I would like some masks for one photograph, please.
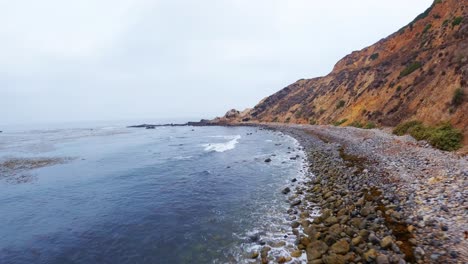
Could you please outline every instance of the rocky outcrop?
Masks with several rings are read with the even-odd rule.
[[[302,79],[290,85],[261,101],[247,114],[235,120],[240,122],[244,119],[250,121],[325,124],[341,121],[345,125],[355,122],[371,122],[385,126],[394,126],[400,122],[415,119],[430,125],[434,125],[443,121],[448,121],[465,132],[465,142],[468,123],[466,116],[468,112],[467,96],[468,90],[468,8],[465,1],[455,0],[436,0],[431,7],[402,29],[373,45],[350,54],[338,62],[331,73],[326,76],[312,79]],[[462,92],[459,100],[454,100],[454,95],[457,90]]]

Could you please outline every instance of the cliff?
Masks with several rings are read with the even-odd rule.
[[[232,121],[276,122],[295,123],[330,124],[336,122],[346,125],[355,122],[365,123],[370,122],[384,126],[394,126],[406,120],[419,120],[429,125],[435,125],[443,121],[448,121],[464,132],[466,142],[468,105],[466,100],[468,77],[468,6],[466,0],[437,0],[423,13],[397,32],[364,49],[351,53],[337,63],[330,74],[323,77],[300,80],[264,99],[251,110],[230,117]]]

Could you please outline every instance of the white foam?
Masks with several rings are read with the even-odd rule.
[[[236,145],[241,137],[240,135],[235,135],[237,136],[224,137],[227,139],[231,139],[227,142],[223,143],[213,143],[205,144],[201,145],[205,148],[205,152],[206,151],[225,152],[226,151],[234,149]]]

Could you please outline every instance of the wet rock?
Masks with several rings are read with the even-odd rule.
[[[295,221],[291,223],[291,227],[294,228],[298,228],[300,226],[299,222]]]
[[[287,187],[283,189],[282,192],[283,194],[287,194],[291,191],[289,187]]]
[[[267,158],[267,160],[266,158],[264,162],[268,163],[272,161],[271,158]]]
[[[294,200],[291,202],[291,206],[296,206],[301,204],[301,200]]]
[[[350,248],[348,243],[346,240],[342,239],[343,240],[340,240],[331,246],[330,251],[335,253],[343,255],[349,252]]]
[[[287,257],[281,256],[277,258],[277,262],[280,263],[285,263],[291,261],[292,259],[291,257]]]
[[[272,249],[270,247],[266,246],[262,248],[260,254],[262,258],[266,258],[268,256],[268,252]]]
[[[298,258],[302,256],[302,251],[300,250],[296,250],[291,253],[291,257]]]
[[[297,180],[298,179],[294,178],[290,181],[294,183],[295,182],[297,182]]]
[[[255,252],[252,253],[250,257],[251,259],[255,259],[258,258],[259,254],[256,250]]]

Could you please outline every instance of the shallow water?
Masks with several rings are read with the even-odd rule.
[[[288,244],[284,247],[273,249],[272,255],[281,255],[291,247],[295,239],[290,233],[286,212],[288,205],[281,191],[294,177],[301,178],[302,158],[289,159],[297,155],[304,157],[295,140],[279,133],[243,127],[163,127],[152,130],[108,127],[89,129],[69,129],[5,132],[0,135],[0,163],[16,158],[27,159],[43,158],[64,159],[63,163],[38,168],[15,170],[0,169],[0,250],[0,263],[207,263],[244,262],[251,251],[260,247],[259,242],[272,243],[287,236]],[[25,176],[29,181],[14,181]],[[268,156],[272,159],[271,163],[263,162]]]

